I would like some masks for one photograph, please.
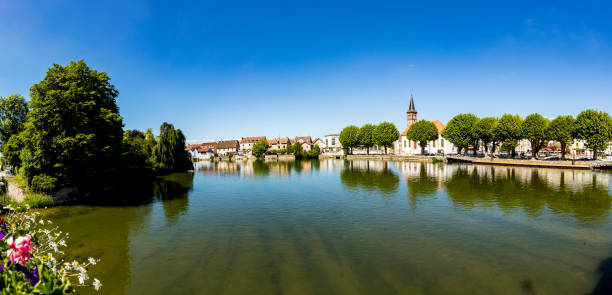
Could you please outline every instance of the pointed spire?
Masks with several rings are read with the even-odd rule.
[[[411,111],[416,111],[415,107],[414,106],[413,95],[411,94],[410,104],[409,109]]]

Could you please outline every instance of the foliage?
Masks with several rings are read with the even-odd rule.
[[[385,147],[385,155],[387,152],[387,148],[392,146],[394,142],[399,138],[399,132],[394,124],[389,122],[383,122],[376,126],[374,133],[374,140],[377,145]]]
[[[525,119],[521,124],[521,132],[522,136],[528,140],[531,144],[532,154],[533,158],[537,158],[537,154],[541,148],[543,148],[549,138],[548,128],[550,123],[549,120],[539,114],[535,113],[534,114],[528,115]]]
[[[287,153],[289,154],[293,154],[296,158],[301,156],[302,150],[302,146],[299,142],[295,142],[295,143],[287,148]]]
[[[562,158],[564,159],[567,151],[567,147],[573,142],[574,138],[575,119],[571,116],[559,116],[554,119],[551,122],[548,129],[548,135],[550,139],[559,142],[561,146]]]
[[[155,137],[149,137],[140,131],[138,130],[126,130],[123,137],[121,159],[119,166],[121,170],[121,175],[134,175],[145,176],[150,174],[154,166],[153,150],[156,144]]]
[[[512,151],[513,158],[515,154],[515,149],[517,145],[518,140],[522,138],[521,129],[522,119],[517,115],[504,114],[499,120],[497,124],[493,130],[494,139],[498,142],[503,143],[503,148],[509,151]]]
[[[56,187],[57,179],[54,177],[44,174],[38,174],[40,175],[36,175],[32,178],[30,187],[33,191],[38,192],[52,192],[54,191]]]
[[[0,219],[0,247],[1,253],[7,253],[1,257],[0,268],[0,288],[4,294],[58,294],[73,293],[76,286],[93,286],[97,291],[102,285],[98,279],[90,280],[87,268],[96,264],[98,260],[91,258],[84,262],[75,261],[67,262],[64,250],[67,246],[66,240],[68,235],[51,226],[51,221],[41,219],[38,212],[30,213],[18,213],[8,206],[10,212]]]
[[[440,163],[444,163],[444,159],[440,158],[434,157],[432,159],[432,163],[435,164]]]
[[[41,208],[48,207],[53,205],[53,198],[49,195],[41,193],[26,193],[26,194],[25,198],[23,202],[28,206],[31,208]]]
[[[475,129],[478,119],[475,115],[471,114],[459,114],[452,118],[447,125],[443,131],[442,136],[460,149],[464,149],[465,153],[467,153],[467,147],[471,144],[477,139],[476,128]]]
[[[427,142],[438,139],[438,132],[437,128],[434,123],[425,120],[421,120],[412,124],[406,135],[408,139],[418,142],[421,149],[421,154],[425,154],[425,149]]]
[[[3,176],[0,180],[0,195],[3,195],[7,193],[8,189],[8,182]]]
[[[597,159],[597,152],[605,150],[612,139],[612,120],[608,114],[604,112],[592,110],[585,110],[576,117],[575,126],[575,137],[585,141],[587,147],[593,150],[593,159]]]
[[[488,144],[493,142],[493,148],[492,152],[496,151],[495,150],[494,134],[493,131],[498,121],[498,119],[494,117],[485,117],[477,121],[474,132],[476,138],[482,141],[485,149],[485,152],[488,151]]]
[[[3,159],[5,162],[7,164],[14,168],[19,167],[21,162],[20,157],[21,151],[24,147],[23,132],[21,132],[10,137],[8,141],[3,143],[2,148]]]
[[[73,185],[88,184],[112,173],[120,155],[123,123],[115,100],[119,92],[109,83],[110,79],[106,73],[91,69],[82,60],[65,66],[55,64],[47,73],[43,80],[31,87],[30,111],[21,138],[24,144],[20,157],[29,183],[35,175],[46,174],[58,179],[58,187]]]
[[[369,149],[374,146],[375,142],[374,137],[374,132],[376,128],[377,127],[371,124],[366,124],[359,128],[359,132],[357,134],[358,141],[360,145],[366,148],[367,154],[369,154]]]
[[[0,97],[0,142],[3,144],[7,142],[11,136],[16,135],[22,131],[23,131],[24,125],[27,119],[28,105],[22,95],[14,94],[7,97]]]
[[[269,147],[269,145],[268,141],[264,139],[265,140],[260,140],[256,142],[253,146],[252,150],[252,154],[256,157],[260,157],[264,155]]]
[[[357,126],[351,125],[346,127],[340,132],[339,139],[343,147],[348,149],[349,155],[352,151],[352,148],[357,147],[359,144],[359,139],[358,135],[359,133],[359,129]]]
[[[155,168],[159,171],[167,172],[170,171],[193,169],[193,165],[190,159],[187,151],[185,151],[185,137],[180,129],[175,130],[173,125],[165,122],[160,126],[160,134],[158,142],[154,148],[153,153],[155,164]]]

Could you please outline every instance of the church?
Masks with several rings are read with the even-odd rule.
[[[407,127],[400,135],[398,139],[394,144],[394,150],[396,155],[421,155],[421,148],[416,141],[412,141],[407,139],[406,135],[411,125],[417,121],[417,110],[415,109],[413,95],[411,95],[410,104],[407,113]],[[428,143],[425,149],[426,154],[435,154],[444,155],[458,152],[457,151],[453,144],[443,138],[441,134],[445,126],[441,121],[437,120],[431,122],[438,128],[438,139],[428,142]]]

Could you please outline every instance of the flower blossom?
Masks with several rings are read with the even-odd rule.
[[[28,233],[24,236],[20,237],[15,240],[11,237],[7,240],[7,244],[8,244],[10,248],[6,254],[9,258],[9,261],[12,263],[16,261],[21,264],[25,264],[25,262],[31,259],[31,255],[37,252],[37,249],[33,246],[31,242],[32,238]]]

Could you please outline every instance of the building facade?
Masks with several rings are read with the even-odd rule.
[[[239,150],[240,149],[240,145],[238,140],[226,140],[224,141],[219,141],[217,144],[217,154],[221,156],[225,156],[229,154],[235,155]]]
[[[409,109],[407,112],[407,127],[400,135],[398,139],[394,144],[394,150],[397,155],[421,155],[421,148],[417,141],[410,140],[405,136],[413,123],[417,122],[417,111],[414,105],[413,97],[411,94]],[[435,154],[444,155],[454,153],[456,153],[456,149],[452,143],[443,138],[441,134],[445,127],[443,123],[439,120],[430,121],[436,126],[438,133],[438,138],[428,142],[424,152],[427,154]]]

